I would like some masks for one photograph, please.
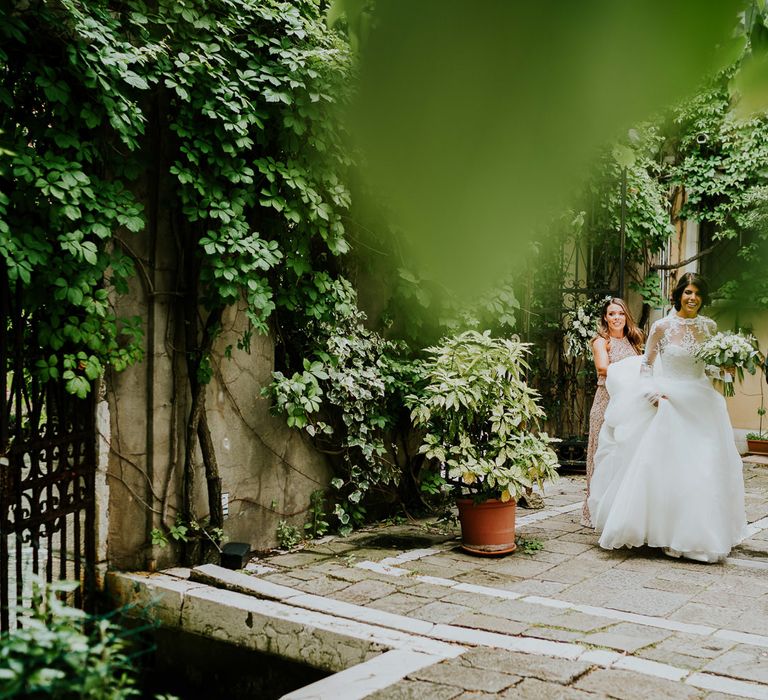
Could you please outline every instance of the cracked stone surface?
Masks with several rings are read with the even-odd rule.
[[[768,649],[760,649],[744,645],[738,645],[709,662],[704,668],[705,671],[727,675],[746,680],[757,681],[768,685]]]
[[[451,621],[453,625],[475,629],[503,633],[501,634],[516,635],[523,634],[527,628],[526,624],[479,613],[471,612],[467,612]]]
[[[596,700],[596,695],[552,682],[546,682],[533,678],[526,678],[520,684],[500,695],[501,698],[512,698],[526,700]]]
[[[410,676],[416,679],[435,682],[446,685],[451,685],[469,691],[478,691],[490,693],[497,693],[518,683],[521,678],[512,674],[494,670],[473,668],[459,664],[442,663],[414,673]]]
[[[457,687],[431,682],[408,679],[388,688],[373,693],[366,696],[371,700],[452,700],[463,694],[463,690]]]
[[[426,606],[427,600],[418,596],[413,596],[406,593],[392,593],[394,594],[375,600],[369,605],[377,609],[402,615],[407,615],[412,612],[420,619],[427,619],[422,616],[422,611]]]
[[[476,649],[462,655],[458,660],[461,665],[482,669],[512,669],[512,673],[527,677],[532,677],[541,680],[568,684],[585,674],[592,667],[588,662],[578,661],[572,661],[565,659],[555,659],[548,657],[537,657],[525,654],[498,650]]]
[[[392,583],[375,580],[363,580],[339,591],[335,595],[330,596],[336,599],[356,604],[364,605],[378,599],[387,597],[397,591],[396,586]]]

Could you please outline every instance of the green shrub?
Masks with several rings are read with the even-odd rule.
[[[134,666],[129,655],[125,630],[109,619],[92,617],[62,601],[61,597],[75,590],[79,584],[70,581],[48,584],[35,578],[32,583],[32,592],[30,604],[18,609],[20,627],[0,635],[0,698],[52,698],[65,700],[87,698],[110,700],[141,696],[136,684]]]

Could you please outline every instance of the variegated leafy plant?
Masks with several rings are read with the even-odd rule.
[[[494,498],[506,501],[519,497],[525,490],[556,478],[558,461],[551,444],[557,440],[539,431],[539,422],[546,416],[538,404],[538,393],[526,383],[528,345],[515,338],[494,338],[487,332],[467,331],[427,350],[429,357],[424,366],[425,387],[419,394],[408,397],[413,425],[425,431],[420,451],[438,467],[447,484],[461,494],[471,493],[479,500]]]

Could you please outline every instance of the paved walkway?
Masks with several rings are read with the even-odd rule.
[[[285,697],[295,698],[451,699],[456,698],[708,698],[768,698],[768,464],[744,463],[750,535],[723,564],[710,565],[670,559],[654,549],[602,551],[594,533],[579,524],[584,477],[564,477],[546,490],[544,510],[518,510],[517,531],[529,545],[501,559],[471,556],[458,549],[457,527],[424,522],[378,526],[345,538],[323,538],[298,551],[252,560],[247,569],[255,587],[273,585],[282,598],[315,613],[365,625],[367,635],[381,634],[386,652]],[[391,642],[395,634],[420,640],[420,645]]]

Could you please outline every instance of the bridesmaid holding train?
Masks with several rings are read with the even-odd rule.
[[[590,413],[590,423],[586,467],[586,492],[582,512],[581,524],[586,527],[593,527],[587,501],[590,494],[590,484],[594,470],[594,459],[599,433],[604,421],[605,411],[609,401],[609,395],[605,385],[606,376],[609,365],[630,356],[642,354],[644,335],[635,322],[624,300],[617,297],[609,297],[602,306],[598,332],[592,343],[593,358],[597,375],[597,387]]]

